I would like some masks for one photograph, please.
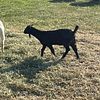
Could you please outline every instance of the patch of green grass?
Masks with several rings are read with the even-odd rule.
[[[100,32],[100,12],[99,14],[100,9],[99,4],[95,3],[90,3],[86,0],[71,0],[71,2],[67,2],[67,0],[9,0],[0,0],[0,19],[3,20],[5,27],[6,31],[5,52],[2,54],[0,51],[0,98],[6,100],[25,100],[25,99],[29,100],[33,99],[54,100],[52,99],[59,100],[66,100],[64,99],[73,100],[99,100],[100,96],[100,79],[99,81],[100,73],[100,67],[99,69],[100,61],[99,53],[100,49],[100,34],[95,34]],[[64,48],[61,46],[54,46],[57,56],[57,57],[52,56],[52,55],[47,47],[43,59],[40,55],[41,46],[39,42],[36,38],[32,37],[31,39],[23,33],[24,28],[33,22],[33,26],[39,29],[44,30],[51,30],[61,28],[69,28],[74,29],[76,24],[80,26],[80,29],[76,35],[78,48],[80,57],[80,61],[76,60],[74,52],[71,50],[68,54],[64,60],[60,61],[59,59],[64,51]]]
[[[99,11],[100,9],[99,5],[90,6],[88,5],[84,7],[80,6],[82,5],[70,6],[72,5],[70,4],[74,2],[60,2],[59,1],[55,3],[54,2],[50,2],[50,0],[43,0],[45,1],[40,0],[36,1],[37,0],[30,0],[26,1],[22,0],[21,1],[17,0],[13,1],[14,0],[7,1],[9,0],[4,0],[6,1],[1,1],[0,4],[1,5],[0,8],[1,11],[0,15],[2,20],[4,20],[5,24],[12,32],[12,28],[19,32],[22,32],[24,28],[27,24],[33,23],[34,27],[36,27],[45,30],[61,28],[65,28],[69,27],[73,29],[76,24],[77,24],[81,27],[79,28],[84,31],[85,30],[90,31],[99,32],[100,27],[99,23],[100,23],[99,17],[100,15]],[[87,2],[84,0],[80,0],[85,2],[82,3]],[[80,2],[77,0],[76,3]]]

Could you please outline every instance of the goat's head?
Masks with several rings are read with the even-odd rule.
[[[32,28],[33,25],[32,23],[32,25],[28,25],[25,29],[24,32],[25,34],[29,34],[30,39],[31,37],[31,35],[33,27]]]

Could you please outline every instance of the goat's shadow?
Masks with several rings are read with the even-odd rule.
[[[76,0],[50,0],[49,2],[53,3],[57,3],[68,2],[74,2]]]
[[[90,1],[88,2],[76,2],[69,4],[72,6],[77,6],[82,7],[91,6],[100,5],[100,1]]]
[[[40,72],[40,71],[44,71],[45,70],[49,67],[53,66],[59,63],[60,61],[61,60],[56,60],[56,61],[48,59],[45,59],[39,58],[35,56],[33,57],[29,57],[25,59],[23,59],[25,60],[15,65],[12,65],[11,67],[4,69],[3,68],[0,72],[3,73],[8,72],[12,72],[16,73],[20,75],[23,75],[26,79],[27,77],[27,81],[28,83],[31,79],[35,78],[36,74]]]

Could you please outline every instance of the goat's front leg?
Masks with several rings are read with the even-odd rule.
[[[77,51],[77,46],[74,44],[71,45],[71,46],[74,51],[76,55],[77,59],[79,59],[79,55]]]
[[[65,58],[65,57],[68,53],[70,50],[69,46],[65,47],[66,49],[66,50],[62,57],[61,58],[61,59]]]
[[[3,53],[4,51],[4,40],[2,40],[2,46],[1,47]]]
[[[54,48],[51,46],[53,45],[49,46],[48,46],[54,56],[56,56],[55,53]]]
[[[41,57],[43,57],[43,54],[46,47],[44,44],[41,50]]]

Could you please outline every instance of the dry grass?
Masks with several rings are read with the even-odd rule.
[[[11,66],[9,67],[5,66],[9,64],[7,64],[3,65],[7,68],[2,69],[1,72],[1,82],[3,82],[4,80],[4,84],[1,83],[1,93],[3,93],[3,96],[2,94],[0,95],[2,99],[3,100],[8,99],[14,100],[52,100],[99,100],[100,98],[100,50],[100,35],[98,34],[90,33],[78,32],[76,35],[77,39],[77,43],[79,51],[80,57],[81,58],[79,61],[75,59],[73,51],[70,52],[66,58],[62,61],[61,62],[57,61],[57,58],[55,58],[50,55],[49,56],[49,51],[47,48],[46,53],[44,58],[36,57],[29,57],[20,63],[16,65],[10,64]],[[62,47],[58,50],[62,51]],[[61,55],[59,51],[58,56],[60,56]],[[17,37],[21,36],[17,34]],[[36,41],[32,40],[30,42],[34,41],[35,42]],[[57,45],[56,50],[58,47]],[[36,48],[40,49],[37,47],[36,47]],[[28,56],[30,55],[31,56],[29,53]]]
[[[67,2],[67,0],[62,0],[62,3],[58,0],[44,0],[26,0],[28,1],[22,0],[0,0],[0,11],[1,11],[0,15],[4,22],[6,30],[6,34],[5,51],[3,55],[0,51],[0,100],[100,100],[100,33],[100,27],[99,18],[100,12],[99,14],[100,9],[98,4],[93,5],[93,2],[92,4],[85,2],[87,0],[76,0],[76,2],[72,1],[73,2]],[[61,46],[54,46],[56,51],[57,57],[52,56],[49,50],[50,49],[46,49],[45,54],[43,58],[40,57],[40,53],[41,45],[33,36],[30,40],[28,36],[27,36],[22,33],[24,28],[28,23],[33,23],[35,27],[40,29],[47,30],[62,28],[70,27],[70,28],[74,29],[75,25],[77,24],[81,27],[76,35],[77,40],[77,44],[80,57],[80,60],[77,60],[73,51],[69,52],[67,56],[64,60],[60,61],[59,59],[64,51],[64,48]]]

